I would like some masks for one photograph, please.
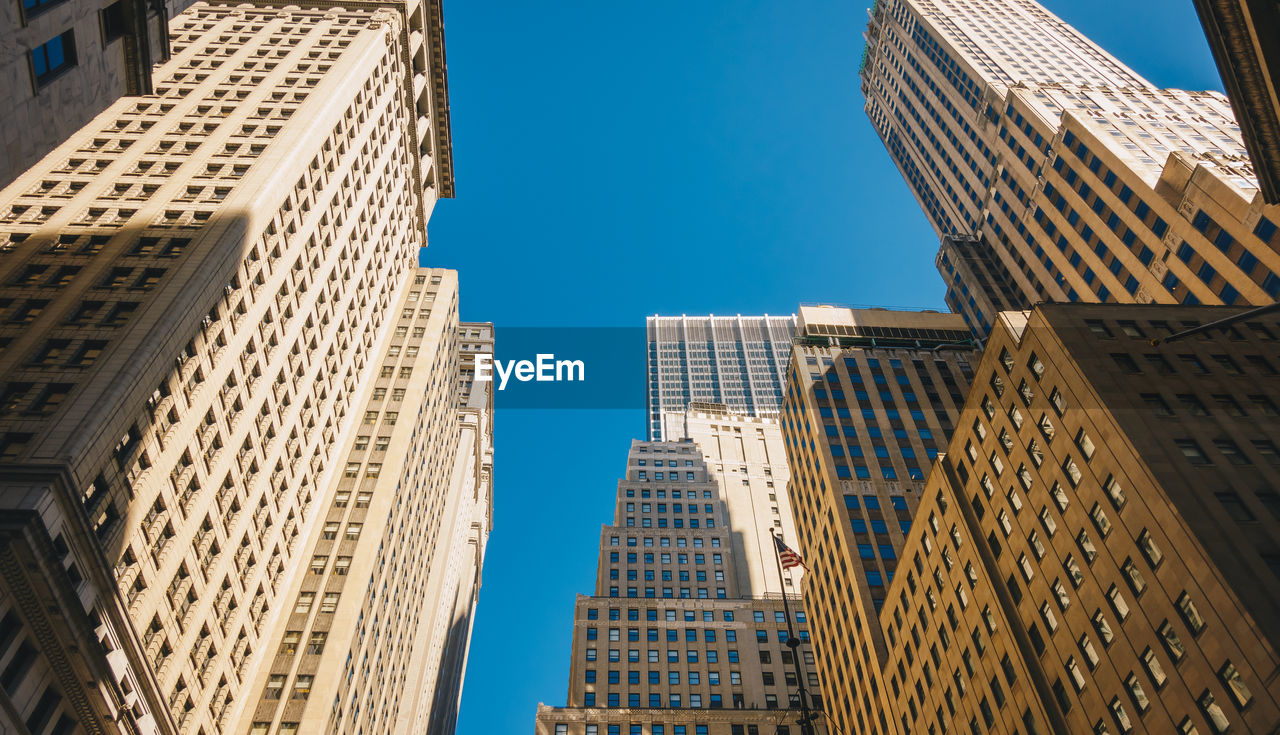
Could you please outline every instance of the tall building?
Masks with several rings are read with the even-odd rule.
[[[683,413],[664,417],[666,431],[680,440],[632,443],[625,478],[618,483],[615,522],[602,530],[595,595],[576,598],[567,705],[559,708],[539,704],[535,730],[543,735],[800,735],[800,686],[805,687],[806,705],[821,708],[807,621],[794,593],[796,569],[780,572],[772,535],[793,539],[785,492],[788,471],[776,420],[730,414],[718,408],[696,406]],[[828,732],[819,720],[814,732]]]
[[[153,93],[153,65],[166,61],[170,53],[168,20],[190,4],[190,0],[117,0],[108,3],[85,0],[27,0],[6,4],[0,11],[0,58],[6,71],[2,86],[6,104],[0,115],[4,136],[0,144],[0,188],[8,184],[122,96]]]
[[[449,650],[458,616],[420,603],[445,583],[434,574],[455,556],[443,545],[466,535],[442,493],[462,495],[478,475],[484,439],[475,410],[459,409],[456,309],[424,307],[433,291],[452,304],[454,277],[436,272],[424,284],[415,265],[435,200],[452,189],[440,6],[415,1],[326,5],[199,2],[171,21],[171,58],[157,70],[153,94],[119,100],[0,193],[0,564],[0,721],[15,731],[213,733],[267,720],[267,732],[295,732],[304,720],[380,732],[432,719],[427,650]],[[323,652],[281,657],[289,631],[304,631]],[[259,719],[258,703],[269,698],[277,673],[286,673],[289,695]],[[386,482],[374,467],[383,435],[405,452],[386,456]],[[428,393],[405,397],[415,412],[396,412],[397,389]],[[310,689],[327,694],[319,718],[308,706]],[[345,508],[336,499],[349,486],[355,495]],[[339,516],[342,537],[325,538]],[[355,631],[330,628],[338,615]],[[412,432],[425,415],[442,419]],[[403,463],[410,451],[425,464]]]
[[[649,440],[664,440],[663,414],[669,412],[683,413],[690,403],[721,404],[732,412],[761,417],[776,417],[781,409],[785,367],[795,329],[795,316],[777,317],[653,316],[646,319],[647,347],[647,373],[646,402],[649,422],[647,428]]]
[[[1032,0],[885,0],[873,6],[861,74],[867,114],[938,234],[984,249],[980,258],[1012,278],[985,285],[962,271],[944,272],[949,298],[980,337],[991,330],[997,306],[964,295],[988,288],[1016,287],[1018,308],[1043,301],[1211,304],[1267,304],[1280,297],[1280,207],[1265,204],[1227,99],[1218,93],[1158,89]]]
[[[295,578],[284,596],[281,619],[266,635],[267,665],[260,666],[247,689],[250,696],[232,732],[453,732],[489,517],[492,452],[490,381],[460,386],[461,364],[479,352],[493,353],[491,326],[458,323],[456,272],[422,269],[396,305],[394,330],[374,362],[378,371],[363,403],[351,414],[359,423],[344,449],[341,472],[318,499],[323,512],[304,541],[297,566],[306,570]],[[411,488],[411,502],[402,502],[399,488]],[[377,668],[361,665],[370,660],[382,662]]]
[[[1196,0],[1195,4],[1242,133],[1245,145],[1250,154],[1264,198],[1271,204],[1280,204],[1280,39],[1280,8],[1263,0]]]
[[[425,731],[429,735],[452,735],[456,728],[486,547],[493,520],[493,404],[492,381],[474,381],[476,355],[493,353],[494,329],[491,323],[462,323],[459,328],[460,356],[459,400],[462,435],[454,465],[463,471],[464,483],[449,485],[455,496],[444,507],[453,509],[453,530],[447,548],[450,556],[442,572],[441,585],[427,597],[437,602],[429,655],[428,678],[423,687],[433,693],[427,719],[413,722],[413,732]]]
[[[813,632],[818,673],[835,733],[891,732],[879,718],[875,703],[888,693],[879,665],[892,647],[878,632],[875,620],[887,602],[920,501],[927,470],[954,430],[971,381],[977,353],[962,318],[953,314],[801,306],[789,373],[782,427],[791,479],[789,490],[801,551],[811,570],[803,579],[804,602]]]
[[[1050,305],[1000,315],[949,449],[931,474],[902,555],[909,563],[890,585],[884,610],[865,620],[859,639],[884,638],[890,646],[876,666],[883,679],[878,700],[852,700],[863,713],[886,712],[888,721],[859,732],[1124,733],[1271,733],[1280,719],[1280,694],[1275,685],[1280,649],[1280,499],[1274,479],[1280,463],[1280,363],[1276,359],[1280,322],[1274,313],[1180,339],[1169,335],[1242,312],[1238,307]]]
[[[988,243],[978,238],[948,235],[943,237],[936,263],[947,288],[944,300],[953,312],[962,316],[971,330],[980,335],[985,335],[991,326],[985,315],[993,315],[1006,310],[1021,310],[1029,307],[1026,296],[1018,287],[1006,264],[996,258]]]

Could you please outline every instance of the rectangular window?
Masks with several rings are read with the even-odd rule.
[[[30,51],[31,66],[37,90],[45,87],[62,73],[76,65],[77,61],[73,30],[67,31]]]

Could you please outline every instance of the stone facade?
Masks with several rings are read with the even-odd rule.
[[[6,530],[3,557],[28,571],[4,576],[0,671],[12,671],[0,717],[98,732],[219,732],[232,730],[264,692],[257,689],[296,613],[294,591],[310,582],[309,553],[345,478],[344,450],[357,440],[384,354],[395,347],[399,306],[423,292],[416,264],[435,199],[452,191],[439,4],[386,2],[342,6],[197,3],[170,23],[171,58],[156,70],[153,94],[119,100],[0,193],[0,504]],[[444,428],[480,419],[460,418],[456,348],[456,310],[424,316],[432,370],[412,370],[411,382],[436,378],[433,409],[453,415],[420,450],[436,464],[414,469],[423,488],[442,493],[455,469],[446,462],[489,431],[473,428],[470,444]],[[422,703],[423,660],[398,673],[403,699]],[[412,509],[453,525],[441,499],[425,491]],[[390,731],[398,720],[365,710],[355,726]],[[385,670],[362,671],[351,686],[380,688]],[[424,571],[403,588],[425,594],[434,581]],[[368,645],[385,645],[384,631],[368,622]],[[431,713],[414,705],[397,716],[426,720]],[[289,732],[297,726],[280,717],[270,731]],[[413,538],[424,558],[433,540]],[[340,600],[362,604],[363,589]]]
[[[705,409],[667,418],[667,431],[690,437],[675,441],[631,443],[626,478],[619,483],[614,524],[602,529],[596,594],[576,599],[567,706],[539,706],[535,731],[540,735],[740,735],[751,733],[801,732],[796,655],[812,706],[821,707],[806,616],[792,592],[785,607],[782,592],[793,587],[792,569],[780,577],[770,535],[790,533],[790,518],[776,491],[786,484],[786,466],[775,421],[741,416]],[[786,646],[788,635],[797,636],[799,647]]]

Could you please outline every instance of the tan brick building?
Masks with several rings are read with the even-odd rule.
[[[1276,621],[1280,619],[1280,508],[1274,480],[1280,460],[1280,366],[1275,357],[1280,324],[1274,315],[1152,347],[1151,339],[1242,312],[1240,308],[1074,305],[1060,304],[1000,316],[951,443],[931,474],[882,613],[866,620],[860,638],[881,638],[889,644],[879,666],[880,696],[868,702],[856,691],[830,694],[887,716],[865,732],[1121,733],[1134,732],[1190,733],[1271,732],[1280,721]]]
[[[782,426],[791,476],[789,492],[801,549],[811,570],[803,579],[804,605],[811,618],[819,674],[834,732],[863,732],[876,725],[878,699],[885,691],[876,662],[888,654],[889,644],[876,634],[872,625],[899,570],[904,542],[912,527],[928,468],[952,431],[969,386],[977,356],[963,319],[953,314],[801,306],[796,343],[792,354]]]

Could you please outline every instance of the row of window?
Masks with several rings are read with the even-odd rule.
[[[675,537],[675,547],[682,548],[689,546],[689,539],[682,537]],[[658,546],[666,548],[671,546],[671,538],[665,536],[658,539]],[[704,539],[700,537],[694,537],[691,544],[695,548],[704,548]],[[654,546],[654,537],[643,537],[643,547],[650,548]],[[637,537],[626,537],[626,547],[637,547]],[[712,537],[709,544],[713,548],[721,548],[721,539],[717,537]],[[609,546],[619,546],[621,539],[617,536],[611,536]]]
[[[647,488],[643,488],[639,490],[639,495],[642,499],[654,497],[661,499],[666,499],[668,490],[662,489],[651,490]],[[693,490],[683,491],[676,489],[670,490],[670,497],[674,500],[682,499],[682,492],[685,498],[690,499],[694,499],[698,497],[698,490]],[[627,488],[624,492],[625,497],[630,498],[636,497],[637,491],[633,488]],[[701,497],[705,499],[709,499],[713,497],[711,490],[702,490]]]
[[[663,553],[656,557],[654,553],[648,552],[643,554],[643,564],[655,564],[655,558],[659,559],[661,564],[672,564],[672,558],[670,553]],[[689,564],[688,554],[679,552],[676,556],[676,564]],[[628,552],[627,557],[627,564],[636,564],[640,558],[635,552]],[[693,563],[699,565],[706,563],[705,554],[695,554]],[[620,563],[620,552],[612,551],[610,555],[610,563]],[[722,564],[722,555],[716,552],[712,557],[712,563],[716,565]]]
[[[696,622],[699,618],[699,613],[693,610],[684,610],[680,619],[686,622]],[[645,613],[645,621],[659,621],[658,608],[646,608]],[[676,609],[666,608],[662,619],[669,622],[676,622],[678,618]],[[757,610],[751,612],[753,621],[760,623],[766,622],[767,615],[765,611]],[[785,611],[775,610],[772,617],[775,623],[784,624],[787,622]],[[608,620],[621,620],[621,609],[611,606],[608,610]],[[715,617],[714,610],[701,610],[700,619],[704,622],[713,622]],[[627,608],[627,620],[634,621],[640,620],[640,610],[636,608]],[[721,615],[724,622],[732,622],[736,619],[733,610],[723,610]],[[587,608],[587,620],[599,620],[599,608]],[[794,616],[797,623],[805,623],[807,619],[804,611],[795,611]]]

